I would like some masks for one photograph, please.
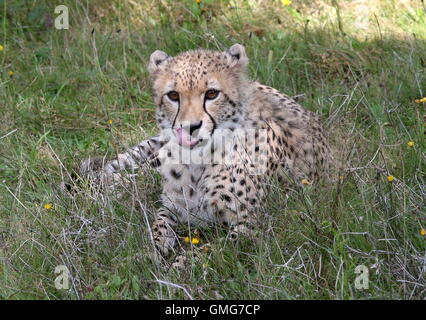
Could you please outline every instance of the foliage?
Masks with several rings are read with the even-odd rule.
[[[163,1],[63,1],[70,9],[70,30],[56,30],[53,25],[54,7],[51,1],[0,1],[0,79],[0,297],[7,299],[157,299],[222,299],[422,299],[426,297],[425,257],[426,251],[424,103],[419,100],[426,96],[426,11],[421,1],[398,0],[392,1],[293,1],[288,6],[277,0]],[[171,54],[199,47],[223,50],[236,42],[245,44],[250,58],[249,76],[299,99],[302,105],[322,116],[342,169],[337,183],[325,185],[307,185],[301,190],[288,190],[275,186],[262,213],[265,217],[258,238],[244,241],[237,247],[219,239],[227,234],[221,229],[202,230],[197,245],[184,242],[195,230],[182,230],[182,245],[195,252],[208,241],[212,244],[199,261],[193,258],[189,269],[178,273],[161,267],[152,260],[153,249],[148,234],[148,222],[152,218],[161,188],[158,174],[152,172],[137,179],[138,192],[129,192],[125,201],[94,199],[89,192],[69,197],[57,186],[68,180],[74,164],[91,155],[114,154],[155,133],[154,110],[146,67],[150,53],[159,48]],[[57,290],[54,285],[56,265],[67,265],[73,278],[70,290]],[[366,265],[370,271],[369,290],[357,290],[354,286],[356,265]]]

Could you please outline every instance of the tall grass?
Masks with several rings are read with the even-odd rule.
[[[50,1],[0,1],[0,43],[4,49],[0,54],[0,297],[4,299],[171,299],[424,299],[426,295],[426,238],[420,231],[426,228],[424,104],[414,102],[426,95],[426,10],[420,1],[295,1],[288,7],[277,1],[157,1],[70,1],[61,1],[70,8],[70,30],[57,30],[52,27],[54,3]],[[181,240],[181,245],[194,254],[186,270],[177,272],[154,262],[148,227],[158,204],[161,182],[157,172],[147,169],[127,191],[123,199],[96,197],[86,189],[71,197],[59,188],[80,160],[93,155],[110,156],[155,133],[154,112],[146,66],[150,53],[159,48],[171,54],[198,47],[222,50],[236,42],[245,44],[250,60],[249,72],[252,78],[298,98],[303,106],[321,115],[341,167],[339,182],[288,190],[275,186],[261,213],[263,217],[258,238],[244,241],[235,246],[221,239],[227,233],[220,229],[201,230],[201,243],[192,247]],[[56,290],[54,269],[63,264],[71,271],[70,290]],[[369,267],[369,289],[355,289],[355,269],[359,264]],[[197,231],[182,229],[181,238]],[[207,252],[199,248],[208,242],[212,245]]]

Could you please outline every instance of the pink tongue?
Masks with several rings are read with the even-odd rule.
[[[178,143],[181,145],[191,146],[195,145],[198,141],[198,139],[195,139],[191,140],[191,137],[186,130],[182,128],[178,128],[177,130],[176,128]]]

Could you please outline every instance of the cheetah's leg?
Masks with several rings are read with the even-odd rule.
[[[264,196],[264,192],[259,183],[259,177],[255,175],[248,175],[244,167],[238,167],[228,168],[224,166],[217,166],[205,175],[204,193],[205,191],[202,208],[204,210],[213,210],[218,222],[230,228],[230,239],[236,241],[240,235],[251,236],[254,234],[254,226],[256,218],[256,214],[259,210],[259,206]]]
[[[87,178],[96,185],[105,186],[113,189],[116,181],[122,181],[122,179],[118,179],[120,175],[118,171],[125,170],[129,170],[133,172],[134,170],[139,168],[146,162],[154,159],[158,151],[165,143],[161,136],[155,136],[142,142],[123,153],[119,154],[116,158],[108,161],[100,158],[89,158],[81,162],[79,168],[79,172],[81,176]],[[131,174],[127,176],[130,177],[135,174]]]
[[[171,212],[165,208],[162,208],[157,211],[155,220],[152,226],[153,237],[156,247],[164,256],[168,256],[169,254],[174,248],[177,239],[176,234],[173,229],[178,223],[176,216]]]
[[[231,168],[224,166],[212,166],[206,170],[201,179],[203,183],[201,190],[204,194],[201,196],[200,209],[208,212],[208,216],[215,218],[215,221],[230,229],[229,236],[234,243],[242,236],[251,237],[255,234],[255,223],[259,205],[264,196],[263,190],[259,188],[259,177],[254,176],[247,174],[245,168],[235,166]],[[177,254],[170,268],[177,269],[184,269],[188,261],[187,252]],[[157,246],[164,252],[168,252],[170,245],[175,243],[175,237],[171,238],[170,235],[157,238],[159,242]],[[200,251],[192,257],[199,258]],[[174,225],[175,220],[171,221]]]

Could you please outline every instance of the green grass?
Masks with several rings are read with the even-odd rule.
[[[46,26],[46,14],[54,17],[52,1],[0,1],[0,42],[5,48],[0,53],[0,298],[5,299],[222,299],[424,299],[426,295],[426,237],[420,234],[421,228],[426,228],[424,105],[413,101],[426,96],[426,10],[420,1],[368,1],[369,19],[357,21],[361,9],[352,1],[294,1],[286,8],[277,1],[268,1],[268,7],[256,1],[204,1],[198,6],[195,1],[162,1],[152,5],[150,1],[63,1],[70,9],[70,29],[65,31]],[[147,220],[152,220],[161,187],[158,175],[151,171],[137,180],[138,192],[129,192],[123,200],[97,199],[84,192],[71,199],[58,188],[80,160],[92,155],[112,155],[155,133],[154,112],[146,66],[150,53],[159,48],[171,54],[198,47],[223,49],[237,42],[245,45],[250,59],[249,76],[290,95],[299,95],[303,106],[321,115],[342,169],[340,183],[311,186],[287,193],[276,185],[263,210],[264,217],[258,239],[242,241],[237,247],[218,239],[225,235],[223,230],[202,230],[202,243],[210,241],[213,247],[198,260],[194,259],[188,269],[179,273],[157,265],[150,259],[153,249],[148,236]],[[54,289],[54,268],[65,264],[71,272],[73,286],[68,290]],[[366,265],[370,271],[369,290],[355,289],[356,265]],[[360,29],[355,26],[356,21],[369,24]],[[45,203],[53,203],[52,210],[43,209]],[[392,184],[385,179],[389,175],[396,177]],[[407,146],[408,141],[415,141],[413,149]]]

